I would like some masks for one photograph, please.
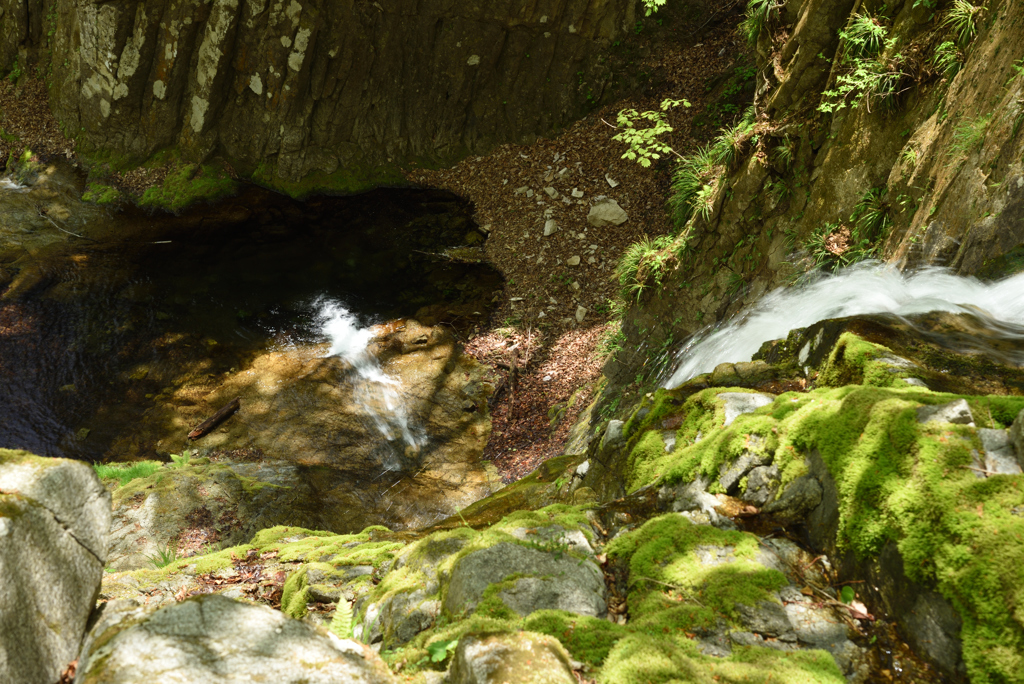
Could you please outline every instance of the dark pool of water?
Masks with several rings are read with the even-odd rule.
[[[434,191],[382,190],[351,198],[319,198],[301,203],[253,188],[218,208],[201,208],[184,217],[155,217],[129,212],[119,217],[126,235],[145,236],[101,243],[84,242],[36,264],[18,263],[14,269],[38,268],[42,275],[34,287],[13,299],[0,299],[0,447],[26,449],[42,455],[100,460],[111,441],[130,427],[150,404],[149,397],[175,378],[202,371],[213,375],[242,367],[254,355],[269,348],[323,341],[317,314],[324,300],[341,302],[367,324],[417,314],[464,329],[484,320],[493,292],[502,288],[501,276],[487,265],[457,262],[435,256],[447,247],[463,245],[474,230],[468,205],[451,195]]]

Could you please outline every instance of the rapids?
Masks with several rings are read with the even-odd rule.
[[[888,313],[903,317],[935,311],[971,314],[1001,334],[1020,334],[1005,328],[1024,325],[1024,273],[988,284],[972,277],[959,276],[944,268],[930,267],[911,273],[902,273],[894,268],[870,261],[831,275],[822,275],[802,284],[776,289],[722,325],[709,327],[692,337],[676,355],[675,369],[663,386],[673,388],[702,373],[711,372],[719,363],[749,361],[764,342],[785,337],[791,330],[805,327],[826,319],[868,314]]]

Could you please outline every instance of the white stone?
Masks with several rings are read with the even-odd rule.
[[[545,222],[543,235],[546,237],[551,235],[557,232],[558,228],[557,224],[554,220],[550,219]]]
[[[605,179],[611,188],[615,188],[621,184],[617,181],[613,179],[608,175],[606,175]]]
[[[555,199],[559,197],[559,193],[554,187],[549,186],[544,188],[545,193],[551,198]]]
[[[566,261],[567,265],[572,266],[578,266],[581,260],[580,256],[572,256]]]
[[[614,199],[607,199],[593,205],[586,219],[590,225],[597,227],[603,227],[611,225],[621,225],[627,221],[628,217],[626,213]]]
[[[588,312],[587,308],[581,305],[577,307],[575,315],[577,322],[582,323]]]
[[[580,190],[579,191],[577,187],[572,190],[572,197],[579,199],[583,197],[584,197],[584,192]]]

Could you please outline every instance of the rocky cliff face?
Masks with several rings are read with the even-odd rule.
[[[145,2],[99,2],[80,0],[4,0],[0,5],[0,65],[40,63],[50,85],[52,105],[67,134],[77,138],[80,151],[124,168],[154,158],[202,162],[216,154],[241,174],[297,193],[319,188],[356,189],[397,177],[399,167],[450,163],[468,154],[559,129],[595,103],[612,83],[611,71],[600,54],[633,23],[633,4],[600,0],[547,0],[532,2],[457,3],[450,1],[201,0]]]
[[[908,0],[887,3],[844,0],[793,0],[768,15],[755,45],[758,87],[752,111],[712,147],[729,156],[701,178],[707,190],[705,213],[697,210],[672,243],[650,253],[637,272],[668,296],[646,298],[626,316],[626,337],[666,346],[734,313],[745,304],[822,262],[840,265],[868,256],[906,267],[939,264],[966,275],[997,277],[1020,270],[1024,251],[1024,172],[1021,161],[1024,156],[1024,86],[1019,51],[1009,48],[1024,41],[1024,5],[1002,1],[964,5],[974,33],[960,35],[950,3]],[[859,19],[874,25],[880,38],[876,49],[862,48],[840,34],[853,30]],[[639,365],[657,366],[645,354],[620,356],[623,379],[631,377]]]

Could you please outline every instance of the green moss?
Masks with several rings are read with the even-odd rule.
[[[287,615],[299,620],[307,614],[307,609],[309,589],[306,579],[306,566],[290,574],[284,585],[281,601],[281,610]]]
[[[611,649],[618,640],[630,633],[628,628],[609,621],[557,610],[542,610],[531,614],[523,622],[523,628],[532,631],[549,635],[558,639],[575,659],[595,667],[602,665]]]
[[[757,647],[735,647],[730,657],[723,659],[705,657],[698,653],[691,643],[677,638],[631,635],[619,641],[612,650],[596,680],[601,684],[711,684],[726,682],[749,684],[842,684],[846,681],[831,655],[821,650],[787,652]]]
[[[263,162],[253,172],[251,178],[253,182],[297,199],[303,199],[314,194],[352,194],[367,191],[383,185],[403,185],[407,182],[397,169],[384,167],[374,168],[366,168],[356,165],[345,166],[330,174],[319,171],[313,171],[299,181],[284,180],[277,175],[275,166],[268,162]]]
[[[767,409],[738,417],[729,428],[721,429],[724,422],[724,402],[717,397],[724,392],[751,392],[741,388],[710,388],[691,395],[676,412],[681,415],[681,424],[676,430],[675,448],[666,454],[664,441],[659,431],[642,432],[636,438],[627,462],[626,477],[628,491],[634,491],[661,479],[668,482],[689,481],[702,474],[715,481],[720,466],[746,451],[772,453],[777,439],[771,429],[771,421],[763,415]]]
[[[755,605],[760,601],[771,599],[772,592],[789,583],[783,574],[753,561],[758,549],[758,537],[746,533],[720,530],[711,526],[695,525],[679,514],[668,514],[649,521],[639,529],[616,538],[605,548],[609,558],[622,558],[629,563],[629,593],[627,598],[632,618],[639,622],[636,628],[656,633],[665,629],[690,630],[699,625],[713,623],[717,617],[737,619],[736,604]],[[711,566],[700,563],[695,551],[700,545],[728,548],[735,561]],[[686,605],[686,611],[673,610]]]
[[[89,182],[82,196],[82,201],[103,205],[112,204],[118,202],[121,198],[121,193],[113,186],[95,182]]]
[[[860,384],[879,387],[907,387],[902,378],[914,374],[900,369],[895,369],[890,362],[885,361],[886,356],[893,357],[893,352],[886,347],[865,341],[853,333],[843,333],[834,346],[816,381],[819,386],[836,387],[847,385]]]
[[[1024,595],[1018,569],[1024,566],[1024,517],[1010,512],[1024,505],[1024,475],[1002,475],[980,480],[972,469],[973,453],[983,450],[975,429],[964,425],[917,422],[916,409],[924,404],[945,404],[960,397],[908,388],[876,386],[896,377],[881,358],[885,349],[848,338],[843,358],[831,357],[824,377],[827,382],[865,382],[869,385],[824,388],[801,394],[787,393],[753,414],[738,417],[728,428],[715,427],[696,443],[685,443],[686,430],[679,428],[680,444],[671,454],[658,453],[659,440],[638,434],[628,475],[631,489],[656,481],[688,481],[699,475],[715,479],[721,466],[751,447],[770,457],[779,468],[784,485],[807,471],[805,456],[818,453],[838,487],[839,524],[837,545],[863,559],[875,558],[889,542],[898,546],[908,577],[940,591],[956,608],[963,619],[964,656],[973,682],[1011,681],[1024,667]],[[631,612],[639,629],[650,614],[653,625],[684,628],[708,616],[693,608],[673,614],[656,609],[665,602],[656,588],[635,586],[630,595]],[[1024,406],[1023,397],[966,397],[978,424],[1005,429]],[[651,562],[636,571],[656,574],[652,578],[697,592],[692,567],[675,572]],[[660,542],[651,541],[651,559],[674,553],[690,533],[663,531]],[[724,592],[732,592],[725,576],[705,578],[700,603],[728,616],[710,581],[721,581]],[[643,558],[635,537],[627,536],[610,544],[608,551]],[[709,413],[698,393],[681,408],[687,419]],[[749,583],[744,577],[744,591],[759,592],[771,584]]]
[[[152,475],[164,465],[160,462],[144,460],[139,462],[107,464],[94,464],[93,467],[98,477],[102,480],[115,480],[119,482],[119,486],[123,486],[135,479],[148,477]]]
[[[201,165],[190,163],[185,163],[176,166],[166,177],[160,186],[147,189],[138,201],[139,206],[178,212],[192,204],[201,201],[211,201],[232,195],[237,191],[238,185],[224,170],[212,165]]]

